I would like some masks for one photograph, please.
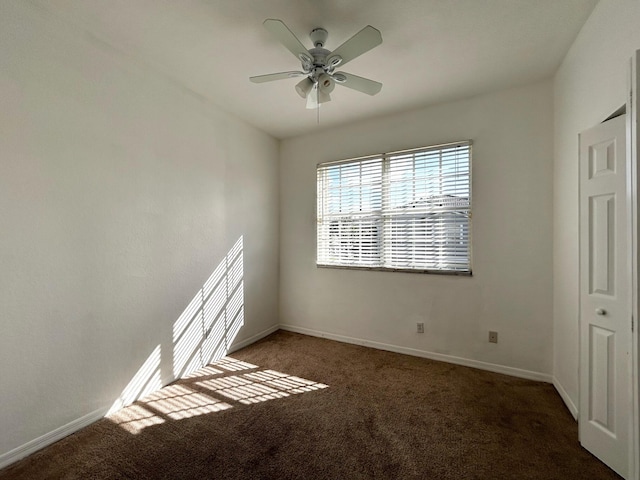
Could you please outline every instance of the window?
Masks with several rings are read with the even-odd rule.
[[[317,265],[323,266],[465,274],[471,274],[471,180],[471,141],[461,142],[348,160],[319,164],[317,168]]]

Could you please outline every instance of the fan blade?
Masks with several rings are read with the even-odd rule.
[[[383,85],[381,83],[355,75],[344,72],[336,72],[334,75],[337,84],[356,90],[369,95],[375,95],[381,91]],[[344,77],[343,80],[339,77]]]
[[[264,27],[278,39],[296,58],[301,59],[300,54],[309,57],[308,51],[300,41],[282,21],[275,19],[268,19],[263,22]]]
[[[250,81],[254,83],[262,83],[271,81],[298,77],[308,75],[303,72],[297,71],[291,71],[287,72],[284,72],[262,75],[250,77]]]
[[[327,59],[327,64],[330,64],[332,57],[338,56],[342,58],[340,65],[343,65],[363,54],[382,43],[382,39],[381,32],[369,25],[368,25],[341,45],[330,54]]]

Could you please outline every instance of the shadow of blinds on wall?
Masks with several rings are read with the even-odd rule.
[[[319,164],[317,168],[317,265],[322,266],[417,271],[437,273],[471,274],[471,141],[454,143],[335,162]]]

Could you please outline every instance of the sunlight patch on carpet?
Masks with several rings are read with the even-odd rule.
[[[110,420],[132,434],[139,434],[143,429],[172,421],[178,421],[202,415],[214,414],[222,411],[295,395],[325,389],[328,385],[320,383],[268,369],[263,369],[256,365],[229,357],[224,357],[218,361],[194,371],[178,382],[147,394],[135,403],[108,416]]]
[[[292,376],[271,370],[265,370],[241,375],[210,379],[196,383],[200,386],[245,405],[286,397],[292,394],[297,394],[327,388],[327,385]]]
[[[195,391],[183,385],[176,384],[168,386],[146,397],[143,401],[146,405],[164,414],[171,419],[175,420],[179,420],[205,414],[212,413],[232,408],[232,406],[222,401]]]
[[[217,375],[223,373],[223,370],[218,369],[212,366],[211,364],[200,369],[195,371],[188,375],[183,378],[187,379],[198,378],[200,377]]]
[[[143,429],[150,426],[164,423],[165,420],[139,405],[133,405],[122,409],[110,416],[110,420],[132,434],[137,434]]]
[[[246,370],[255,369],[259,368],[258,366],[229,357],[225,357],[216,362],[215,361],[215,366],[232,372]]]

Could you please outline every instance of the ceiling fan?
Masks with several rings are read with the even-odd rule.
[[[375,95],[381,91],[382,84],[378,82],[341,71],[335,71],[335,67],[344,65],[382,43],[382,37],[380,31],[369,25],[365,27],[333,51],[323,48],[329,33],[323,28],[315,28],[309,34],[314,47],[308,51],[301,42],[281,20],[273,19],[267,19],[263,23],[266,29],[274,35],[301,63],[302,71],[290,71],[250,77],[250,81],[254,83],[260,83],[289,78],[306,77],[295,86],[296,93],[307,100],[306,107],[310,109],[318,108],[321,104],[331,100],[330,94],[337,84],[371,95]]]

